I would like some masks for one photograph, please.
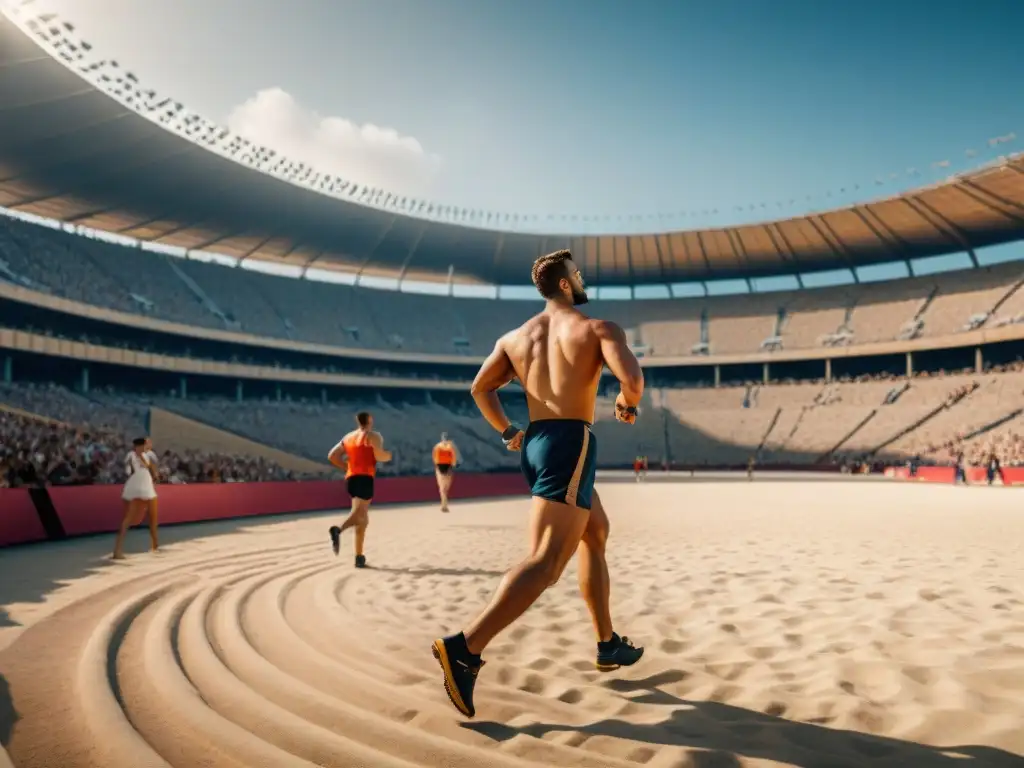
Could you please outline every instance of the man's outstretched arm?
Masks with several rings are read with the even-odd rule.
[[[503,433],[511,424],[504,410],[497,393],[499,389],[509,383],[516,375],[510,359],[504,349],[502,340],[499,340],[479,371],[471,387],[471,393],[477,406],[488,423],[499,433]]]
[[[619,326],[611,322],[603,321],[598,324],[598,331],[603,359],[611,372],[620,383],[621,393],[628,406],[638,406],[644,391],[644,376],[640,364],[628,345],[625,333]]]

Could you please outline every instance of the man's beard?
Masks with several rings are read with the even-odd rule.
[[[577,306],[585,304],[589,302],[589,298],[585,290],[577,291],[573,290],[572,294],[573,298],[573,305]]]

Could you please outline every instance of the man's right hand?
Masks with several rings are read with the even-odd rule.
[[[621,391],[615,401],[615,419],[627,424],[634,424],[638,413],[636,407],[630,405]]]
[[[521,450],[524,434],[523,430],[518,430],[513,425],[509,425],[502,434],[502,440],[508,451],[517,451]],[[514,430],[516,430],[512,436],[507,438],[507,434]]]

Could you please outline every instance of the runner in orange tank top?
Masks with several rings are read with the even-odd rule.
[[[340,535],[349,528],[355,528],[354,546],[356,568],[366,568],[366,561],[363,549],[368,521],[368,510],[374,494],[374,482],[377,463],[391,461],[392,453],[383,449],[383,437],[373,430],[373,418],[369,412],[361,412],[356,415],[357,429],[345,435],[340,442],[331,449],[328,458],[333,465],[345,471],[346,488],[351,499],[351,513],[341,526],[332,526],[329,531],[333,550],[336,556],[340,550]]]
[[[435,468],[435,474],[441,499],[441,512],[448,512],[448,496],[453,480],[453,471],[458,459],[457,449],[446,433],[442,433],[440,442],[433,448],[433,460]]]

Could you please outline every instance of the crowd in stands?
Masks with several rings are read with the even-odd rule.
[[[536,311],[541,301],[505,301],[499,313],[491,300],[410,294],[269,275],[251,270],[168,256],[0,216],[0,279],[53,295],[190,325],[344,347],[442,353],[487,353],[497,337]],[[591,302],[588,311],[621,324],[633,343],[652,356],[688,356],[697,352],[736,353],[805,348],[884,341],[921,336],[950,335],[980,327],[993,327],[1024,320],[1024,271],[1017,262],[963,272],[864,285],[705,298]],[[408,323],[408,316],[429,317],[430,323]]]
[[[130,402],[109,408],[93,403],[66,390],[55,386],[4,386],[0,390],[0,404],[25,409],[25,413],[0,407],[0,487],[20,487],[103,484],[120,483],[125,480],[124,460],[131,447],[132,439],[143,434],[141,426],[125,416],[135,410]],[[195,451],[180,454],[157,447],[160,477],[169,483],[237,482],[301,479],[296,474],[260,457],[233,456]]]
[[[985,464],[993,453],[1006,468],[1024,464],[1024,362],[980,374],[957,372],[899,380],[886,376],[831,381],[694,389],[649,389],[637,424],[629,428],[615,421],[610,398],[600,397],[594,427],[603,466],[627,466],[638,453],[650,456],[654,466],[667,461],[675,466],[744,466],[753,457],[759,465],[835,463],[893,465],[914,457],[921,464],[954,463],[962,453],[968,466]],[[381,474],[418,474],[431,472],[430,449],[443,431],[452,436],[459,448],[463,471],[516,470],[519,457],[506,451],[466,395],[441,394],[442,404],[425,392],[414,402],[395,394],[353,394],[328,402],[278,399],[185,398],[102,391],[83,395],[54,385],[0,384],[0,404],[15,410],[0,411],[0,464],[6,485],[122,482],[122,461],[133,437],[144,434],[149,408],[159,408],[321,464],[328,449],[351,427],[357,410],[370,410],[396,460],[381,467]],[[300,475],[258,456],[162,451],[161,471],[168,482],[219,482],[296,478]],[[522,394],[503,395],[511,418],[522,425],[528,421]]]

